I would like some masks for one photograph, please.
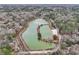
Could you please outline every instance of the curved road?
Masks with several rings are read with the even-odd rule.
[[[53,53],[60,49],[61,39],[60,33],[59,35],[60,39],[59,37],[59,43],[58,44],[54,44],[56,45],[55,48],[48,50],[36,51],[29,51],[29,48],[25,42],[25,40],[24,42],[21,36],[23,32],[25,29],[23,28],[18,32],[21,32],[17,34],[19,34],[17,37],[17,41],[19,45],[19,49],[20,47],[21,51],[15,54],[39,54],[37,55],[42,54],[46,54]]]

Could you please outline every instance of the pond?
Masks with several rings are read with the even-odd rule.
[[[47,24],[47,22],[45,20],[41,19],[37,19],[31,22],[30,23],[27,29],[22,33],[22,37],[28,46],[31,50],[39,50],[44,49],[42,50],[47,49],[53,48],[53,43],[43,42],[45,41],[39,41],[37,38],[37,30],[38,24]],[[40,29],[40,31],[42,35],[43,38],[47,38],[53,35],[52,34],[52,33],[48,25],[44,26],[43,25]]]

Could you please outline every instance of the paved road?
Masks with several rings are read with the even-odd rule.
[[[60,45],[57,45],[54,49],[48,50],[36,51],[26,51],[28,52],[24,51],[19,52],[16,54],[22,54],[29,55],[27,54],[31,55],[35,55],[46,54],[51,54],[55,52],[60,49]]]
[[[19,34],[17,42],[19,42],[19,46],[21,49],[21,51],[16,54],[39,54],[37,55],[42,54],[46,54],[55,52],[60,49],[60,47],[61,41],[60,43],[61,40],[61,36],[59,35],[60,36],[59,41],[58,45],[57,43],[55,47],[55,48],[48,50],[36,51],[29,51],[28,47],[23,40],[21,36],[22,33],[24,28],[22,29],[21,30]]]

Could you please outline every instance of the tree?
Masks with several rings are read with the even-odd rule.
[[[12,49],[9,45],[5,45],[7,46],[0,48],[3,54],[8,55],[10,55],[12,53]]]

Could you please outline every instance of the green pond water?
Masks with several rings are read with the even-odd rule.
[[[52,43],[48,43],[41,41],[40,42],[37,38],[37,30],[38,24],[46,24],[48,23],[44,20],[40,19],[35,19],[37,20],[33,21],[30,23],[28,28],[23,32],[22,36],[26,43],[29,47],[30,49],[35,50],[46,49],[53,48],[53,44]],[[40,29],[41,33],[43,37],[43,38],[47,38],[51,36],[52,34],[49,27],[47,26],[49,25],[44,25],[46,26],[42,26]]]

